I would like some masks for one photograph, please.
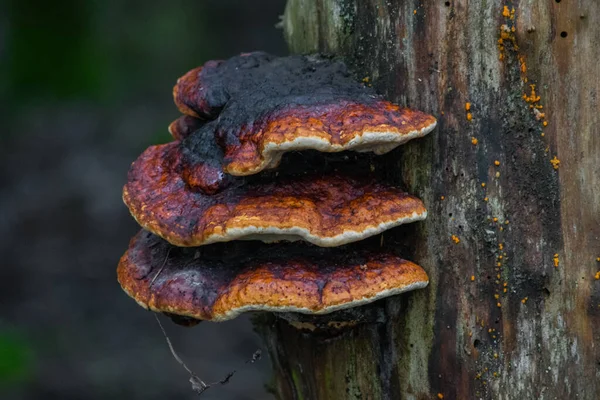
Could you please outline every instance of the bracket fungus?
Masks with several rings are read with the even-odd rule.
[[[234,183],[212,195],[191,189],[185,178],[187,168],[180,166],[181,156],[177,142],[164,145],[153,146],[146,150],[132,166],[122,197],[141,226],[178,246],[196,246],[239,239],[256,239],[266,241],[303,239],[319,246],[330,247],[360,240],[401,224],[421,220],[426,217],[426,210],[421,200],[398,189],[375,181],[372,176],[356,177],[340,174],[322,176],[314,175],[278,179],[274,182],[261,179],[251,182],[239,182],[233,177]],[[199,176],[219,176],[220,170],[207,166]]]
[[[129,248],[119,263],[118,278],[124,290],[142,306],[151,310],[201,320],[221,321],[231,319],[245,311],[297,312],[307,314],[324,314],[369,303],[384,297],[424,287],[428,284],[427,274],[422,268],[387,251],[375,251],[363,248],[347,247],[324,249],[301,243],[256,244],[252,242],[225,244],[194,248],[179,248],[146,231],[141,231],[132,240]]]
[[[143,230],[133,238],[118,267],[118,278],[123,289],[143,307],[180,318],[218,321],[230,319],[245,311],[267,311],[316,315],[349,309],[388,296],[427,286],[428,276],[421,267],[398,256],[391,250],[362,243],[343,247],[401,224],[425,219],[427,212],[421,200],[391,185],[358,163],[342,170],[325,171],[315,164],[305,168],[279,164],[285,151],[317,150],[310,160],[325,156],[318,152],[334,153],[346,150],[383,154],[409,140],[429,133],[436,125],[435,117],[392,104],[352,78],[344,63],[319,56],[276,57],[263,53],[248,53],[223,61],[210,61],[180,77],[173,91],[176,104],[183,115],[168,127],[175,141],[149,148],[132,164],[123,192],[124,201]],[[279,167],[276,174],[263,171]]]
[[[210,121],[201,129],[212,131],[224,153],[223,170],[232,175],[251,175],[278,165],[283,154],[288,151],[312,149],[324,152],[335,152],[350,150],[383,154],[412,139],[426,135],[436,126],[436,119],[431,115],[401,107],[384,100],[371,89],[354,80],[343,63],[316,56],[275,57],[261,52],[241,54],[224,61],[209,61],[202,66],[192,70],[179,79],[173,90],[175,102],[182,114]]]

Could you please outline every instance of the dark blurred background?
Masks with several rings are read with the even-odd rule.
[[[149,145],[168,141],[167,125],[179,115],[170,97],[173,84],[186,71],[210,59],[226,58],[241,52],[262,50],[281,55],[287,53],[280,29],[275,28],[286,1],[221,1],[14,0],[0,2],[0,399],[136,399],[195,398],[184,370],[173,359],[153,317],[122,292],[115,278],[116,263],[138,228],[121,201],[121,190],[130,163]],[[226,323],[203,323],[193,328],[184,328],[162,319],[176,348],[191,368],[205,380],[219,380],[232,369],[240,370],[228,385],[209,389],[203,399],[266,399],[270,365],[267,356],[255,365],[239,368],[261,344],[246,317]]]

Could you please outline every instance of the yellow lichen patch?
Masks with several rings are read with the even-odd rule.
[[[598,262],[600,262],[600,257],[597,257],[596,260]]]
[[[471,281],[475,281],[475,277],[473,274],[470,279]]]
[[[452,235],[451,238],[454,242],[456,244],[460,243],[460,239],[455,235]]]
[[[555,170],[557,170],[559,168],[560,164],[560,161],[555,155],[554,158],[550,160],[550,162]]]
[[[555,253],[553,257],[553,263],[555,268],[557,268],[559,265],[559,254],[557,253]]]

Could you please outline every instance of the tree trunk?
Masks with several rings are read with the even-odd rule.
[[[261,325],[275,367],[275,392],[282,399],[531,399],[600,399],[600,281],[594,276],[600,268],[600,114],[600,3],[595,0],[564,1],[475,1],[289,0],[283,22],[290,49],[297,53],[324,52],[341,56],[358,74],[390,100],[437,115],[439,127],[431,134],[380,158],[387,176],[424,200],[430,212],[427,221],[384,233],[386,242],[407,244],[405,257],[422,265],[431,276],[428,289],[382,301],[367,309],[379,316],[375,321],[328,336],[297,330],[280,318]]]

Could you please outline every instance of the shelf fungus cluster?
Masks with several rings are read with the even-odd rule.
[[[381,180],[370,168],[323,168],[319,161],[330,157],[325,154],[349,151],[383,154],[414,138],[424,136],[437,125],[433,116],[394,105],[353,79],[343,63],[319,56],[276,57],[263,53],[248,53],[223,61],[210,61],[180,77],[172,93],[182,116],[169,126],[173,142],[148,148],[131,166],[122,197],[142,229],[132,240],[118,267],[118,279],[124,290],[144,308],[189,320],[228,320],[247,310],[310,314],[325,314],[366,304],[387,296],[425,287],[429,281],[423,268],[384,248],[355,243],[401,224],[425,219],[427,212],[422,201]],[[302,162],[286,163],[286,151],[305,157]],[[348,166],[349,156],[337,161]]]

